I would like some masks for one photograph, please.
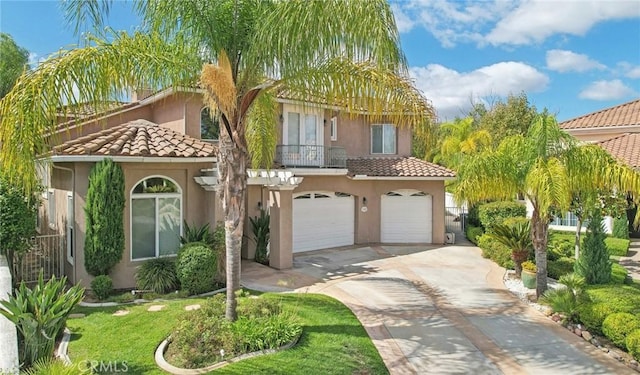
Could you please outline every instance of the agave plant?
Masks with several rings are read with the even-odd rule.
[[[517,277],[521,277],[522,268],[522,264],[528,257],[533,248],[531,236],[531,230],[529,221],[524,222],[518,222],[512,225],[498,224],[493,226],[493,232],[486,234],[494,240],[508,247],[512,252],[511,257],[514,262],[514,268]]]
[[[77,285],[67,289],[65,287],[67,280],[65,276],[57,280],[55,276],[45,283],[43,279],[43,272],[41,271],[36,285],[31,290],[24,282],[15,290],[15,295],[9,296],[8,300],[0,302],[0,313],[13,323],[16,327],[24,345],[21,361],[28,365],[34,364],[39,359],[51,357],[54,351],[55,339],[63,331],[67,318],[72,310],[83,298],[84,289]]]
[[[183,245],[188,243],[197,242],[201,242],[212,246],[212,236],[209,224],[204,224],[199,227],[194,224],[193,226],[189,226],[185,220],[184,223],[184,236],[180,236],[180,241]]]
[[[270,215],[264,209],[260,209],[260,216],[251,217],[250,219],[252,230],[256,244],[255,261],[264,264],[268,264],[268,248],[270,237]]]

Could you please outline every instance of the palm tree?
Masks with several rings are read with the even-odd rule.
[[[138,0],[135,6],[143,21],[142,30],[131,34],[111,31],[108,35],[89,36],[87,46],[59,53],[21,77],[14,88],[0,104],[1,127],[0,132],[0,166],[35,187],[34,158],[49,147],[44,135],[51,130],[62,104],[90,103],[99,109],[105,108],[104,101],[127,89],[144,87],[158,88],[201,85],[205,92],[205,104],[218,118],[222,127],[218,158],[226,235],[227,303],[226,317],[233,320],[237,317],[235,292],[240,286],[240,250],[245,215],[246,169],[250,162],[256,167],[271,165],[276,141],[277,95],[283,94],[292,99],[337,105],[350,114],[362,113],[372,121],[389,121],[401,126],[427,123],[433,115],[431,106],[410,81],[393,14],[387,1],[332,0],[316,1],[222,0],[218,1]],[[64,3],[78,25],[89,19],[99,29],[111,2],[71,0]]]
[[[473,117],[469,117],[462,119],[457,118],[452,122],[445,123],[440,126],[440,131],[443,137],[440,152],[440,158],[448,167],[456,169],[463,161],[465,157],[482,151],[492,144],[492,138],[488,131],[483,129],[477,129]]]
[[[533,207],[531,219],[531,233],[537,268],[537,286],[536,291],[538,298],[547,288],[547,258],[546,251],[548,236],[548,228],[553,208],[562,212],[569,208],[573,187],[591,184],[611,189],[615,188],[622,191],[638,191],[640,180],[635,172],[628,168],[616,163],[607,155],[598,152],[584,151],[583,146],[579,146],[572,137],[560,129],[553,116],[543,113],[535,119],[526,136],[519,135],[505,138],[496,150],[491,150],[469,159],[461,166],[454,194],[458,200],[473,203],[485,200],[505,200],[512,199],[519,194],[523,194]]]
[[[502,224],[494,225],[491,232],[486,234],[494,240],[506,246],[511,250],[511,257],[514,263],[515,273],[517,277],[521,277],[522,267],[522,263],[527,260],[529,254],[532,249],[531,232],[530,222],[526,221],[525,223],[517,222],[511,225]]]

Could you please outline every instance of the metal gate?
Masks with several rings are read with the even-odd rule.
[[[26,283],[32,283],[37,281],[41,271],[43,272],[44,280],[47,280],[53,276],[60,277],[63,275],[63,257],[65,253],[66,245],[66,235],[55,234],[53,235],[45,235],[33,237],[31,241],[32,245],[30,251],[24,255],[23,259],[18,271],[19,278]]]
[[[467,213],[466,208],[454,207],[445,207],[445,222],[446,232],[464,233],[466,225]]]

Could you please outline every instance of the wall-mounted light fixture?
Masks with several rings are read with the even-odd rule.
[[[280,123],[283,123],[284,119],[283,115],[281,113],[279,116]]]
[[[362,205],[365,206],[367,205],[367,199],[368,198],[364,197],[362,199]]]
[[[261,210],[262,208],[262,203],[263,202],[259,201],[258,200],[257,205],[258,210]]]

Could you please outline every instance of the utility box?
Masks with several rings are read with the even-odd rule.
[[[451,232],[447,232],[446,234],[445,232],[445,243],[448,244],[454,244],[455,242],[455,233]]]

